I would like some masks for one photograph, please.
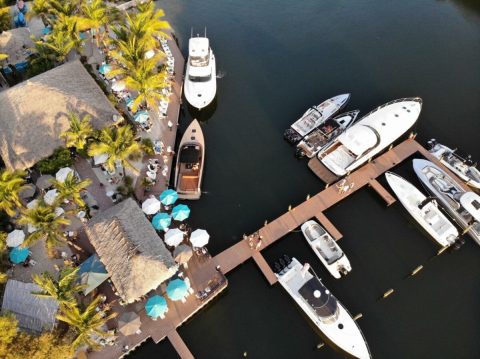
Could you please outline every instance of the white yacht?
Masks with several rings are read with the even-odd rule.
[[[331,144],[318,153],[318,158],[331,172],[340,177],[357,168],[379,153],[391,144],[407,131],[417,120],[420,114],[422,106],[422,100],[419,98],[406,98],[396,100],[383,105],[372,111],[361,119],[341,135]]]
[[[292,144],[295,144],[312,131],[341,110],[346,104],[350,98],[350,94],[342,94],[329,99],[316,106],[311,107],[303,114],[301,118],[291,125],[291,127],[284,132],[284,138]]]
[[[343,352],[353,357],[361,359],[372,358],[366,341],[361,330],[350,314],[337,299],[333,296],[316,275],[311,273],[309,264],[302,265],[297,259],[293,258],[283,269],[276,274],[280,283],[327,339]]]
[[[464,158],[450,148],[437,142],[434,138],[427,143],[430,147],[429,152],[433,154],[438,160],[468,185],[476,189],[480,189],[480,172],[472,161],[470,156]]]
[[[209,45],[209,40],[206,36],[202,37],[191,37],[189,41],[189,54],[186,66],[186,72],[184,82],[184,91],[186,99],[191,105],[199,110],[206,107],[214,100],[216,93],[216,68],[215,57]]]
[[[479,211],[480,207],[480,196],[471,191],[467,191],[448,174],[433,163],[429,161],[421,159],[414,159],[413,162],[414,171],[422,183],[431,194],[436,197],[443,207],[462,229],[466,231],[474,239],[476,243],[480,245],[480,215]]]
[[[443,247],[449,246],[455,243],[459,234],[457,229],[438,207],[436,200],[432,198],[428,198],[413,185],[395,173],[387,172],[385,175],[388,183],[402,204],[412,216],[435,240],[439,244]]]
[[[302,232],[310,246],[320,260],[330,273],[337,279],[341,278],[341,274],[346,275],[352,270],[350,263],[348,259],[337,243],[327,231],[314,220],[309,220],[302,225],[301,228]]]
[[[334,140],[347,129],[352,126],[360,111],[359,110],[355,110],[339,115],[332,119],[327,120],[304,138],[297,146],[295,155],[299,158],[306,156],[309,158],[313,157],[320,151]]]

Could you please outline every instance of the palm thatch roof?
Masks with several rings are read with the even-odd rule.
[[[0,153],[7,167],[14,169],[25,169],[30,167],[40,160],[50,156],[56,148],[64,145],[64,141],[59,136],[69,128],[67,114],[71,111],[92,116],[92,126],[98,129],[106,126],[112,122],[113,115],[119,114],[90,75],[79,61],[74,61],[60,66],[30,79],[0,93]]]
[[[100,213],[89,221],[85,229],[87,235],[108,272],[115,287],[121,298],[128,303],[133,302],[157,287],[175,273],[178,267],[167,249],[135,201],[131,199],[126,200]]]
[[[4,53],[8,55],[8,62],[11,64],[15,64],[26,60],[28,54],[27,54],[26,50],[33,47],[34,44],[31,38],[31,34],[28,28],[16,28],[0,33],[0,53]]]
[[[53,330],[56,320],[56,314],[59,306],[56,300],[48,298],[41,298],[33,295],[30,293],[41,291],[40,287],[33,283],[25,283],[11,279],[7,282],[4,294],[2,306],[2,312],[9,312],[14,314],[18,321],[19,328],[32,333],[40,333],[44,330]]]

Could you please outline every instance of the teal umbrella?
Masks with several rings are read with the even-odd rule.
[[[9,255],[9,258],[12,263],[17,264],[18,264],[25,261],[28,257],[30,253],[29,249],[27,247],[25,248],[16,247],[11,250],[11,251]]]
[[[147,315],[155,319],[167,312],[167,308],[168,310],[167,301],[163,297],[158,295],[154,295],[154,296],[148,299],[145,305],[145,310]]]
[[[168,228],[170,226],[171,222],[171,218],[169,214],[167,213],[157,213],[152,219],[152,224],[155,229],[160,230],[164,230]]]
[[[141,111],[137,113],[136,113],[134,117],[135,122],[141,123],[145,123],[148,121],[149,117],[149,115],[147,111]]]
[[[78,272],[78,275],[80,279],[80,283],[86,286],[83,291],[86,296],[89,293],[110,277],[103,264],[96,253],[82,263],[80,264],[80,268]]]
[[[99,68],[99,72],[104,75],[108,74],[108,73],[112,70],[111,65],[107,64],[102,64]]]
[[[167,189],[160,194],[160,201],[165,205],[171,205],[175,203],[178,198],[178,196],[177,192],[172,189]]]
[[[169,282],[169,283],[166,290],[168,296],[171,300],[176,301],[182,300],[188,293],[188,287],[186,283],[182,280],[177,278]]]
[[[175,206],[172,211],[172,218],[177,221],[182,221],[188,218],[190,214],[190,210],[188,206],[186,205],[181,204],[176,206]]]

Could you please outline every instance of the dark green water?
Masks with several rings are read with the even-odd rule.
[[[283,131],[310,106],[339,93],[352,92],[349,109],[360,108],[364,114],[382,103],[401,97],[420,96],[424,101],[423,111],[416,127],[421,142],[434,137],[453,147],[458,147],[480,159],[480,1],[390,0],[306,0],[302,1],[228,0],[169,0],[160,2],[176,31],[185,54],[191,26],[201,33],[206,25],[217,60],[217,69],[226,75],[218,81],[217,107],[204,124],[207,152],[204,194],[200,202],[192,203],[192,225],[208,229],[212,236],[209,248],[215,254],[238,241],[242,235],[258,229],[266,219],[275,218],[289,207],[322,189],[322,183],[309,172],[305,162],[293,158],[293,149],[281,139]],[[285,252],[310,263],[332,291],[352,313],[364,313],[360,324],[375,358],[480,358],[480,248],[469,240],[461,250],[433,258],[438,247],[422,233],[398,203],[387,209],[375,193],[366,188],[326,213],[344,235],[340,244],[352,262],[353,272],[339,282],[330,277],[305,243],[300,233],[292,233],[264,253],[271,262]],[[253,262],[248,262],[229,275],[229,290],[213,304],[179,329],[180,334],[197,358],[242,358],[245,350],[250,358],[342,358],[340,354],[327,347],[316,349],[321,340],[307,319],[279,285],[270,288]],[[177,358],[168,340],[158,345],[149,342],[134,353],[133,358]],[[395,170],[418,184],[408,161]],[[426,267],[415,278],[404,279],[420,263]],[[396,293],[384,301],[377,300],[387,288],[394,288]],[[180,122],[186,124],[191,118],[188,113]]]

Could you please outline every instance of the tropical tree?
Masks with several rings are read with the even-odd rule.
[[[73,348],[77,348],[84,345],[87,345],[93,348],[98,347],[98,343],[92,338],[93,334],[102,338],[110,335],[100,328],[108,321],[118,315],[116,313],[106,316],[104,311],[97,311],[97,307],[101,300],[101,297],[97,296],[83,311],[77,306],[71,306],[61,305],[61,313],[57,315],[57,319],[66,323],[71,327],[76,334],[76,337],[72,344]]]
[[[91,116],[87,114],[80,118],[78,114],[74,112],[70,112],[68,115],[69,125],[70,123],[70,129],[59,136],[66,140],[66,147],[73,147],[78,150],[83,150],[87,144],[87,140],[93,135],[93,128],[91,125]]]
[[[70,266],[66,266],[60,271],[58,279],[54,278],[51,273],[45,272],[40,275],[36,274],[33,275],[33,282],[39,286],[41,290],[37,292],[32,292],[32,294],[38,297],[55,299],[60,304],[66,306],[76,306],[76,301],[75,294],[79,292],[85,288],[85,285],[79,284],[78,281],[78,275],[79,267],[75,268]]]
[[[11,217],[15,216],[17,207],[23,207],[19,197],[19,193],[25,188],[25,179],[26,173],[23,171],[12,171],[7,169],[0,172],[0,210],[4,211]]]
[[[27,14],[27,18],[31,19],[32,17],[37,16],[41,17],[41,18],[44,23],[44,24],[48,24],[48,14],[51,13],[52,9],[50,2],[50,0],[33,0],[30,6],[30,10]]]
[[[23,210],[21,218],[18,221],[19,224],[25,225],[29,225],[35,228],[37,230],[28,236],[23,244],[25,246],[29,246],[41,239],[45,238],[46,246],[49,255],[53,255],[55,247],[66,239],[63,235],[62,225],[63,226],[70,224],[69,220],[61,216],[58,216],[55,211],[55,207],[47,204],[42,198],[38,203],[36,207],[29,209]]]
[[[5,283],[8,279],[8,275],[2,271],[6,270],[9,265],[7,260],[8,256],[6,249],[6,245],[7,233],[5,232],[0,232],[0,283]],[[1,329],[0,327],[0,331],[1,333]]]
[[[65,62],[70,51],[76,47],[76,41],[66,36],[64,32],[55,31],[48,37],[47,41],[36,41],[35,44],[40,47],[43,47],[47,50],[43,50],[44,53],[48,53],[50,50],[50,54],[54,54],[55,62],[59,63],[63,63]]]
[[[132,129],[128,124],[120,127],[107,127],[102,130],[99,135],[99,142],[92,143],[88,151],[89,156],[101,155],[105,154],[109,156],[105,164],[105,165],[109,171],[114,172],[116,163],[120,162],[124,168],[128,168],[138,174],[138,171],[129,160],[129,156],[141,154],[141,144],[135,140],[135,135]]]
[[[110,21],[112,20],[111,13],[109,9],[103,0],[93,0],[90,2],[86,2],[82,3],[81,7],[82,15],[79,21],[81,30],[91,29],[95,29],[96,41],[97,46],[99,46],[101,41],[103,44],[103,38],[104,32],[101,32],[102,26],[106,32],[106,30]]]
[[[70,16],[62,14],[59,14],[56,19],[53,30],[52,34],[57,33],[65,38],[65,42],[72,42],[75,49],[79,50],[83,44],[83,40],[80,35],[80,23],[79,25],[80,18],[77,16]],[[52,36],[51,34],[49,38]]]
[[[50,48],[46,47],[43,41],[39,41],[34,43],[35,48],[32,55],[30,55],[28,59],[29,65],[27,69],[29,78],[47,71],[55,67],[56,60],[57,56]]]
[[[8,54],[0,53],[0,61],[2,61],[8,58],[10,56],[6,55]]]
[[[80,207],[86,206],[83,200],[81,196],[81,191],[87,187],[93,182],[88,178],[81,181],[75,176],[73,172],[70,172],[64,181],[53,180],[52,182],[53,186],[57,189],[58,196],[58,200],[61,201],[65,200],[72,201]]]
[[[61,15],[72,16],[78,13],[80,2],[81,0],[48,0],[50,8],[52,9],[49,11],[57,16]]]
[[[168,22],[162,19],[165,15],[164,11],[161,9],[156,9],[155,4],[152,0],[150,0],[142,4],[138,4],[137,8],[139,12],[138,13],[135,19],[139,21],[131,24],[133,33],[137,29],[141,32],[145,33],[145,36],[152,37],[160,37],[171,38],[165,31],[171,28]],[[134,27],[139,24],[141,26],[138,28]]]

